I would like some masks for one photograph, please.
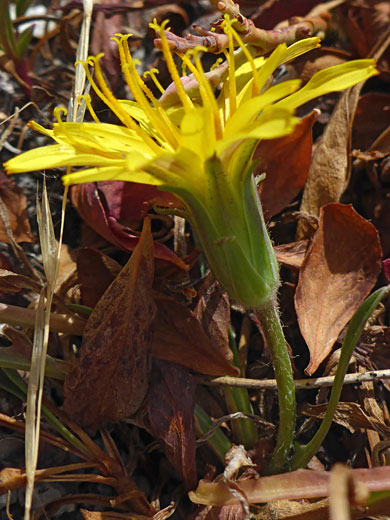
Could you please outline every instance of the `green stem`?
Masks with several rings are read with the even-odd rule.
[[[291,363],[286,344],[276,304],[273,300],[269,300],[262,307],[255,310],[256,315],[260,320],[264,337],[267,345],[271,354],[277,386],[279,407],[279,427],[276,445],[272,456],[266,471],[267,474],[273,474],[282,472],[287,465],[292,447],[295,432],[296,416],[296,404],[294,383]]]

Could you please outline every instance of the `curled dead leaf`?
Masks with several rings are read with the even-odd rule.
[[[154,186],[118,181],[105,181],[94,183],[86,183],[72,186],[71,192],[72,202],[82,219],[95,231],[115,246],[126,251],[133,251],[139,240],[138,236],[129,232],[127,226],[135,220],[141,220],[154,203],[162,205],[169,204],[175,200],[172,194],[159,192]],[[187,270],[187,265],[167,247],[157,242],[153,245],[155,257],[174,264],[181,269]]]

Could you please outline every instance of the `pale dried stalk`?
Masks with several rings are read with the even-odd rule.
[[[218,377],[211,379],[200,376],[196,378],[197,383],[212,386],[231,386],[262,390],[277,390],[276,379],[255,380],[257,379],[241,378],[228,376]],[[370,381],[379,381],[382,379],[390,379],[390,368],[383,370],[368,371],[363,373],[358,373],[346,374],[344,380],[344,384],[353,384]],[[300,379],[294,381],[295,390],[300,390],[327,387],[331,387],[334,383],[335,376],[328,376],[309,379]]]
[[[69,103],[67,121],[82,122],[85,110],[85,102],[79,103],[81,97],[84,91],[86,76],[84,68],[81,63],[77,63],[76,67],[75,82],[71,97]],[[83,0],[83,19],[76,56],[76,62],[86,61],[88,56],[90,29],[93,6],[93,0]],[[89,91],[89,84],[86,90]]]
[[[2,323],[34,329],[36,321],[36,315],[37,311],[34,309],[28,309],[21,307],[0,303],[0,322]],[[81,336],[85,326],[85,320],[67,314],[51,313],[50,318],[50,332],[61,332],[66,334],[77,335]]]

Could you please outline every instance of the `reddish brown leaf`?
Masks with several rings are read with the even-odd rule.
[[[213,342],[218,345],[221,352],[224,352],[224,357],[230,361],[232,360],[232,354],[229,345],[230,307],[229,299],[226,292],[218,284],[214,284],[199,300],[194,311],[195,316],[197,317],[203,328]]]
[[[6,210],[11,233],[16,242],[36,242],[36,238],[31,233],[30,225],[27,216],[27,200],[18,186],[9,178],[0,171],[0,197]],[[6,243],[10,242],[3,219],[0,217],[0,241]]]
[[[91,40],[91,55],[97,55],[100,53],[104,53],[102,61],[102,66],[111,88],[115,92],[118,86],[118,82],[121,78],[121,68],[119,58],[118,47],[115,41],[111,40],[111,37],[122,30],[122,15],[118,14],[108,17],[103,11],[98,11],[95,15]],[[115,6],[116,0],[106,0],[105,4],[108,9]]]
[[[10,271],[12,270],[12,266],[8,256],[2,253],[0,253],[0,269],[2,269]]]
[[[255,173],[266,173],[266,179],[259,186],[259,191],[266,220],[280,212],[295,198],[304,186],[309,171],[312,154],[312,127],[318,116],[318,111],[314,111],[301,120],[291,135],[278,139],[262,141],[254,154],[254,158],[261,161]]]
[[[352,144],[353,148],[361,150],[369,150],[374,142],[383,131],[389,126],[390,94],[374,92],[362,95],[357,105],[352,134]]]
[[[305,16],[318,2],[315,0],[292,0],[288,2],[280,2],[280,0],[269,0],[264,2],[251,17],[256,26],[265,29],[273,29],[275,25],[289,18],[297,16]]]
[[[150,228],[150,221],[146,220],[141,238],[129,261],[106,291],[96,306],[87,323],[80,352],[80,359],[68,376],[64,383],[65,399],[64,404],[66,411],[82,425],[92,429],[118,421],[133,414],[139,407],[147,392],[150,367],[150,359],[151,343],[150,338],[151,326],[155,313],[155,305],[152,298],[153,266],[153,243]]]
[[[190,310],[177,300],[169,296],[154,291],[153,295],[157,306],[157,315],[154,322],[154,330],[152,338],[152,353],[154,357],[178,363],[200,373],[211,375],[238,375],[238,370],[231,365],[232,354],[227,342],[228,314],[228,303],[221,294],[207,304],[207,311],[205,308],[204,326],[212,338],[208,337],[196,316]],[[120,268],[119,264],[102,253],[94,249],[84,248],[79,251],[78,258],[78,271],[83,304],[94,307]],[[212,316],[211,306],[217,305]]]
[[[377,231],[373,225],[355,212],[351,205],[333,203],[325,206],[320,213],[319,226],[308,254],[301,269],[295,297],[295,304],[300,329],[310,351],[310,362],[305,371],[308,375],[312,375],[330,352],[339,334],[374,286],[381,269],[381,250]]]
[[[120,265],[109,257],[98,250],[91,248],[83,248],[77,251],[77,265],[78,281],[80,284],[80,290],[83,304],[88,306],[94,308],[107,288],[119,273],[121,269]]]
[[[357,3],[349,9],[348,13],[347,22],[345,28],[353,46],[357,51],[360,57],[366,58],[375,45],[383,36],[388,30],[390,19],[390,9],[388,1],[379,2],[379,1],[367,3],[373,5],[366,5]]]
[[[118,181],[104,181],[106,182],[88,183],[72,186],[71,195],[73,204],[80,215],[87,224],[105,239],[119,248],[126,251],[133,251],[140,238],[134,234],[129,233],[127,227],[130,222],[134,223],[134,219],[141,220],[153,204],[169,205],[174,199],[172,195],[159,192],[156,187]],[[154,256],[158,258],[174,264],[182,269],[187,269],[187,265],[168,248],[161,243],[154,243]]]
[[[230,350],[211,340],[201,326],[199,321],[189,309],[175,299],[155,292],[155,301],[157,305],[157,312],[152,343],[152,350],[153,356],[163,360],[175,362],[200,373],[211,375],[238,375],[239,371],[229,363],[232,361],[232,354]]]
[[[182,477],[187,489],[193,489],[197,483],[196,463],[195,461],[196,445],[194,421],[194,399],[195,385],[191,377],[185,369],[177,365],[155,359],[153,373],[147,399],[147,406],[152,435],[163,443],[165,452],[169,460]]]

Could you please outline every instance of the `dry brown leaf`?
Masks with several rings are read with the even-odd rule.
[[[361,340],[354,354],[359,363],[368,368],[368,370],[375,370],[390,369],[390,327],[387,327],[379,325],[375,325],[366,328],[362,334]],[[382,383],[389,392],[390,390],[390,380],[381,380]]]
[[[221,327],[219,341],[210,339],[194,313],[177,300],[161,293],[154,292],[153,296],[157,305],[157,315],[154,321],[154,330],[152,340],[152,355],[156,358],[174,362],[201,373],[212,375],[238,375],[238,370],[231,365],[232,355],[227,340],[223,340],[223,334],[227,334],[222,329],[229,326],[223,319],[218,318],[216,323],[212,322],[216,328]],[[77,261],[79,281],[81,285],[82,300],[84,304],[94,308],[103,293],[114,278],[120,267],[116,262],[97,250],[88,248],[79,249]],[[226,302],[222,298],[218,305],[217,313],[226,312]],[[217,329],[212,334],[218,334]]]
[[[213,342],[218,345],[221,352],[224,352],[227,359],[232,360],[231,351],[229,345],[230,307],[229,299],[226,293],[219,284],[214,284],[199,300],[194,310],[194,314],[198,319],[204,330]]]
[[[105,255],[99,250],[91,248],[80,248],[77,253],[77,267],[78,281],[80,285],[81,298],[84,305],[94,308],[106,289],[120,272],[121,266],[116,261]]]
[[[312,126],[318,117],[319,111],[314,111],[301,121],[290,135],[277,139],[262,141],[254,154],[254,160],[261,160],[254,173],[260,174],[266,172],[266,179],[260,183],[258,188],[263,207],[264,215],[267,220],[282,210],[297,196],[304,186],[309,171],[312,155]]]
[[[157,305],[157,312],[152,343],[152,353],[154,357],[180,364],[197,372],[210,375],[231,375],[238,376],[239,370],[231,365],[233,357],[230,349],[220,343],[211,341],[198,320],[190,310],[178,301],[171,297],[158,293],[154,293],[155,301]]]
[[[7,337],[11,341],[11,346],[5,347],[8,351],[27,359],[31,359],[32,345],[31,340],[22,332],[6,324],[1,326],[1,334]]]
[[[64,385],[65,399],[64,406],[69,415],[85,427],[93,429],[110,423],[114,423],[136,412],[147,392],[150,367],[151,340],[150,339],[151,327],[155,314],[155,306],[152,295],[152,287],[154,270],[153,263],[153,243],[150,227],[150,221],[146,219],[140,240],[129,261],[106,291],[96,306],[87,323],[80,352],[80,359],[68,376]]]
[[[339,201],[349,182],[350,174],[350,139],[353,120],[363,82],[359,83],[342,94],[333,112],[330,120],[319,142],[316,147],[304,190],[300,209],[302,213],[317,217],[320,212],[320,208],[326,204]],[[301,219],[298,223],[296,239],[310,238],[313,232],[311,227],[307,224],[306,219]]]
[[[388,1],[376,1],[372,2],[352,2],[348,12],[348,16],[346,21],[345,28],[353,46],[357,51],[360,57],[366,58],[375,45],[384,35],[388,31],[390,20],[390,7]]]
[[[381,133],[388,128],[390,116],[390,94],[374,92],[361,95],[356,110],[356,115],[354,119],[352,135],[352,147],[359,150],[370,150],[372,145]]]
[[[375,284],[381,269],[381,250],[377,231],[371,223],[359,216],[351,206],[334,203],[326,206],[321,210],[318,229],[302,267],[295,296],[295,305],[300,329],[310,351],[310,362],[305,371],[309,376],[316,371],[319,365],[329,354],[338,336]]]
[[[294,242],[286,244],[279,245],[274,247],[275,254],[279,263],[287,267],[294,269],[300,269],[307,253],[308,248],[310,243],[309,240],[301,240],[303,241]]]
[[[269,520],[275,518],[279,520],[329,520],[328,498],[312,503],[303,500],[299,501],[283,500],[272,501],[266,504],[259,513],[256,518],[258,520]]]
[[[162,443],[167,457],[181,476],[187,489],[192,489],[197,485],[196,461],[195,457],[196,451],[196,444],[194,418],[194,404],[195,384],[187,370],[175,364],[159,360],[155,360],[153,364],[153,371],[149,391],[147,397],[147,409],[152,435]]]
[[[8,491],[24,487],[26,483],[26,476],[24,471],[18,468],[5,468],[0,471],[0,496],[8,492]]]
[[[0,172],[0,198],[6,210],[11,233],[16,242],[36,242],[36,238],[32,235],[27,215],[27,199],[18,186],[10,179],[4,173]],[[10,242],[3,219],[0,217],[0,242],[8,243]]]
[[[73,250],[66,244],[62,244],[60,252],[59,267],[58,273],[56,281],[56,294],[61,294],[64,290],[66,293],[66,288],[68,280],[75,274],[76,268],[75,255]]]
[[[37,293],[40,293],[42,287],[38,282],[27,276],[3,269],[0,269],[0,292],[6,292],[15,293],[19,292],[23,289],[31,290]]]
[[[339,402],[333,419],[336,423],[346,428],[353,433],[357,429],[362,428],[376,431],[385,436],[389,436],[390,432],[390,426],[386,426],[383,422],[374,417],[369,417],[358,403],[350,402]],[[301,413],[307,416],[322,419],[326,413],[327,403],[317,405],[313,405],[307,404],[302,408]]]

